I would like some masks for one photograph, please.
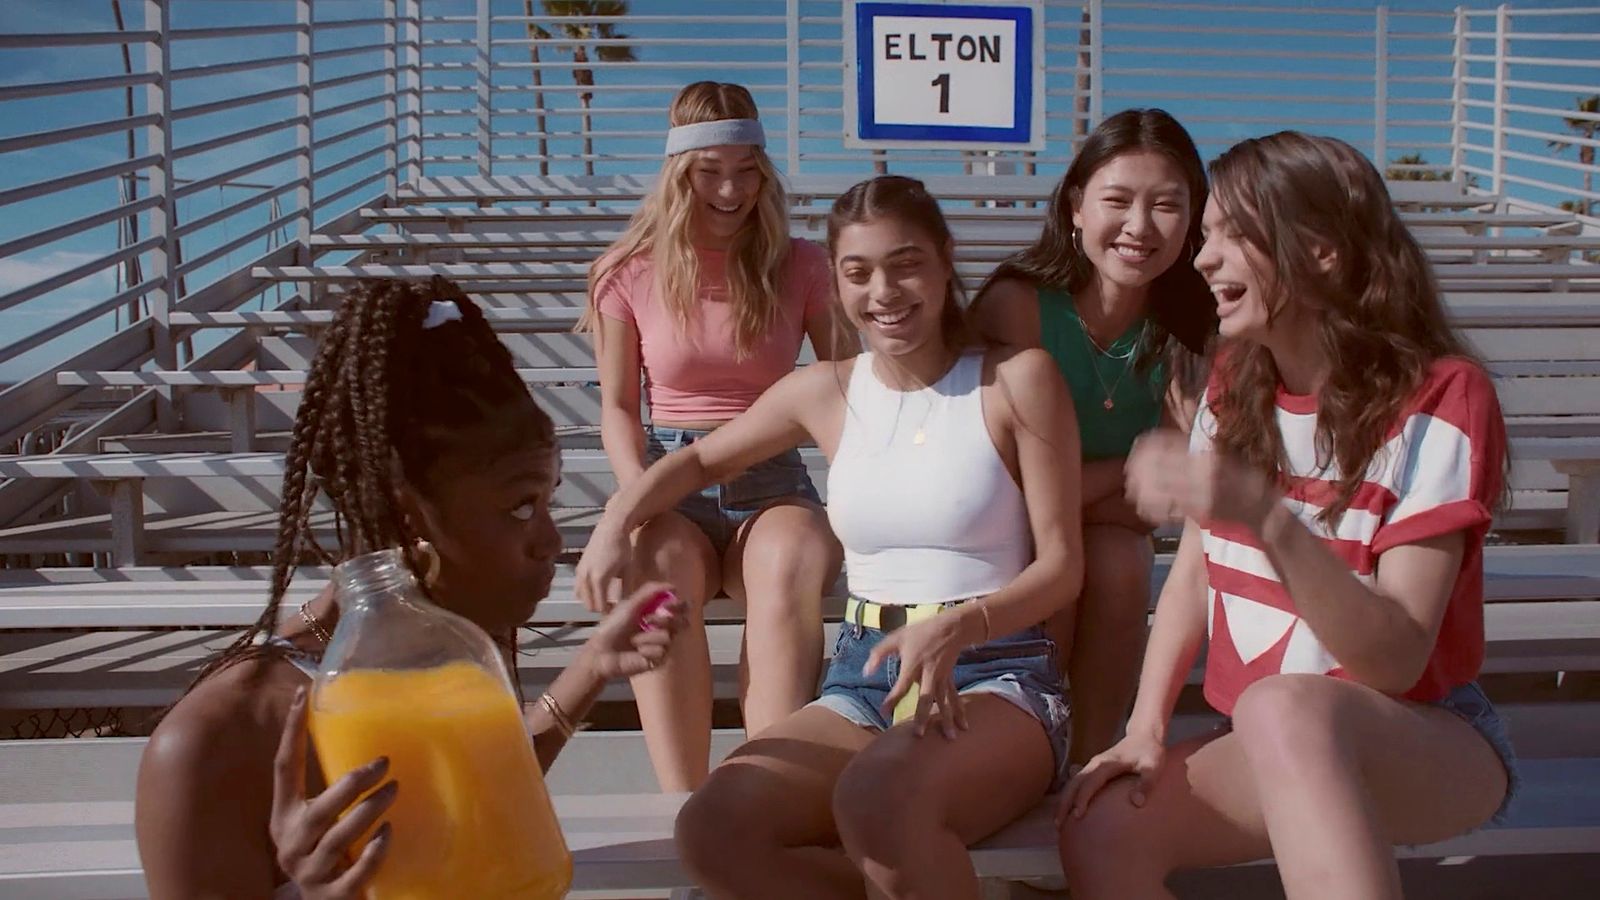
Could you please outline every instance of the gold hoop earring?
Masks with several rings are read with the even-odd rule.
[[[1072,240],[1074,249],[1079,259],[1084,259],[1086,255],[1082,243],[1082,229],[1075,227],[1072,233]]]
[[[442,566],[442,562],[436,549],[429,541],[419,538],[414,545],[414,552],[422,566],[422,571],[417,575],[425,586],[431,588],[437,581]]]

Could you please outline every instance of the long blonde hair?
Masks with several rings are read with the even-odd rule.
[[[689,174],[699,151],[690,151],[667,158],[654,187],[644,199],[621,237],[609,247],[588,274],[589,304],[578,329],[598,333],[597,289],[605,280],[635,256],[649,255],[654,264],[656,294],[672,314],[682,335],[697,312],[696,296],[700,273],[699,259],[692,244],[691,222],[694,206]],[[735,357],[746,359],[766,337],[779,313],[782,273],[790,255],[786,190],[764,149],[752,146],[752,157],[763,180],[751,223],[740,229],[729,248],[727,272],[728,301],[733,309]],[[755,119],[760,114],[748,89],[736,84],[701,81],[686,86],[677,94],[668,112],[671,127],[730,119]]]

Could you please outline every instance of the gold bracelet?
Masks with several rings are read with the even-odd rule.
[[[992,635],[992,629],[990,617],[985,598],[977,601],[977,605],[983,618],[984,630],[984,635],[981,643],[988,643]]]
[[[539,701],[549,714],[555,726],[565,739],[570,739],[576,730],[575,726],[552,694],[546,691],[539,696]]]

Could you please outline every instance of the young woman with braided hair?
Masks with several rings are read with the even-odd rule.
[[[141,858],[152,897],[355,897],[382,861],[388,842],[374,839],[352,863],[346,851],[384,812],[402,786],[392,781],[351,807],[356,798],[385,782],[385,760],[376,760],[307,799],[306,784],[322,789],[321,773],[305,749],[305,675],[326,644],[339,615],[330,589],[287,616],[280,608],[298,563],[329,563],[383,548],[401,548],[431,600],[477,623],[514,653],[514,633],[549,589],[561,543],[547,507],[561,469],[553,424],[532,398],[480,310],[454,286],[437,279],[430,285],[370,280],[352,290],[318,349],[296,417],[284,481],[271,592],[262,617],[208,667],[158,726],[143,757],[137,789],[136,826]],[[528,710],[527,722],[540,763],[548,767],[607,680],[635,675],[659,664],[682,618],[676,605],[651,615],[650,629],[638,617],[661,586],[643,586],[604,618],[575,661]],[[324,494],[337,513],[339,547],[320,547],[309,525],[314,504]]]

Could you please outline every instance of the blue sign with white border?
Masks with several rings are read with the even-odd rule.
[[[898,3],[856,1],[848,6],[845,17],[847,58],[845,144],[856,147],[939,147],[1040,149],[1044,146],[1042,33],[1040,6],[1029,0],[993,3]]]

